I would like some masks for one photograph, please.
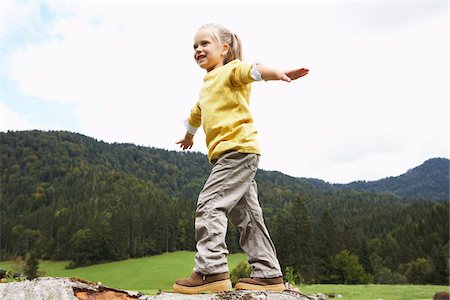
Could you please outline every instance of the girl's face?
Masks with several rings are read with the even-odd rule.
[[[223,61],[227,53],[229,48],[227,44],[222,44],[212,37],[210,32],[204,29],[200,29],[197,33],[194,38],[194,58],[199,66],[204,69],[208,72],[219,67],[223,66]]]

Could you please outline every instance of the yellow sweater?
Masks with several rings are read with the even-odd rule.
[[[251,90],[250,83],[254,81],[251,75],[252,64],[235,60],[223,66],[213,70],[207,73],[204,78],[204,84],[200,92],[200,96],[198,101],[191,111],[188,121],[192,127],[200,127],[202,124],[206,137],[206,142],[208,149],[208,157],[209,161],[215,160],[223,153],[227,151],[233,150],[244,153],[253,153],[260,154],[260,149],[257,139],[257,132],[253,124],[253,119],[250,112],[249,106]]]

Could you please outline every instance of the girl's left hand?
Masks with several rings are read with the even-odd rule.
[[[177,144],[179,144],[181,149],[184,150],[191,149],[193,145],[193,135],[188,132],[186,132],[185,137],[176,143]]]
[[[308,74],[309,70],[310,69],[303,68],[299,68],[301,69],[298,69],[287,71],[285,73],[286,76],[289,77],[290,80],[295,80],[299,78]]]

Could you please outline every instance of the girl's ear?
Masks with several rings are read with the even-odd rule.
[[[222,56],[226,57],[230,49],[229,45],[224,43],[222,46],[222,53],[221,51]]]

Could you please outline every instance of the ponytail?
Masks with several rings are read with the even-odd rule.
[[[227,45],[229,45],[229,50],[226,57],[223,62],[224,65],[231,61],[235,60],[236,59],[242,60],[243,59],[242,54],[242,49],[241,42],[239,38],[236,34],[230,32],[231,40],[230,38],[231,42]]]

